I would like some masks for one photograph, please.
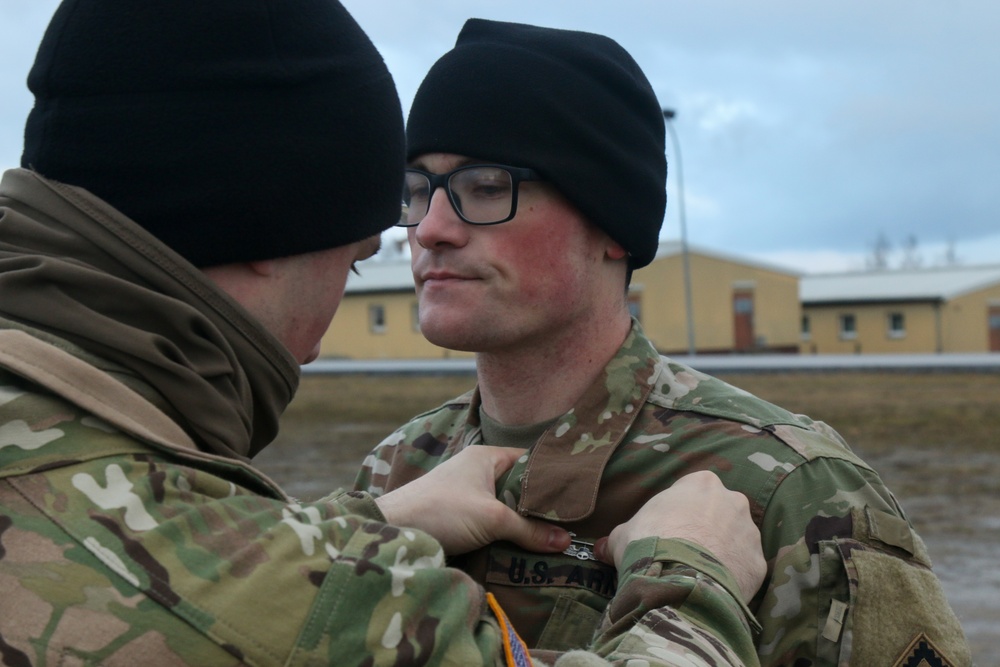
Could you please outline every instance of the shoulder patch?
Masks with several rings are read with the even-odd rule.
[[[486,598],[489,606],[501,627],[503,638],[505,659],[507,667],[532,667],[533,663],[527,648],[515,630],[493,594],[488,592]]]
[[[919,633],[894,663],[891,667],[956,667],[955,663],[945,658],[924,633]]]

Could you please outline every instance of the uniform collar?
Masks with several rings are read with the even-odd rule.
[[[631,330],[620,348],[595,381],[576,402],[573,407],[550,426],[531,450],[521,481],[521,493],[517,508],[519,514],[569,522],[584,519],[593,512],[601,479],[608,461],[633,424],[653,387],[652,377],[656,371],[659,355],[645,336],[638,322],[633,319]]]

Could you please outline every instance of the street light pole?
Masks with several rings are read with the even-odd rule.
[[[694,326],[689,254],[687,238],[683,175],[680,145],[672,122],[676,114],[673,109],[665,108],[662,110],[665,121],[665,125],[670,135],[675,155],[679,206],[680,237],[687,330],[688,355],[694,356],[696,352]]]

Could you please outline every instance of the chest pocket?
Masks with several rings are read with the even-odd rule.
[[[595,560],[586,560],[566,554],[541,554],[523,551],[507,543],[497,543],[488,548],[484,585],[501,603],[517,631],[531,648],[561,650],[586,647],[591,640],[604,609],[617,590],[617,573],[615,568]]]

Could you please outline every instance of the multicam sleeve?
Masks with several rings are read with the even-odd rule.
[[[765,553],[775,554],[771,564],[772,574],[757,613],[763,627],[760,640],[762,664],[784,664],[791,659],[822,667],[844,664],[907,664],[915,644],[924,643],[928,664],[969,665],[972,661],[959,621],[945,598],[940,581],[933,572],[926,547],[879,476],[869,468],[836,458],[818,458],[798,467],[781,482],[766,515],[762,531]]]
[[[377,496],[382,495],[385,491],[385,486],[397,444],[403,436],[401,432],[397,431],[377,445],[365,458],[355,480],[353,488],[356,491],[362,491]]]
[[[618,593],[607,608],[589,653],[577,652],[560,655],[539,651],[536,657],[557,667],[589,667],[597,664],[620,666],[638,664],[667,667],[680,665],[759,666],[752,635],[760,628],[746,606],[730,591],[739,591],[731,573],[709,553],[684,540],[647,538],[630,544],[626,551]],[[604,662],[594,662],[594,656],[601,656]]]
[[[505,637],[496,615],[490,610],[483,590],[461,571],[444,567],[444,554],[438,542],[420,531],[386,525],[369,495],[355,492],[348,495],[330,497],[324,501],[335,512],[345,512],[328,524],[332,532],[339,534],[328,541],[327,554],[333,563],[323,579],[310,612],[310,620],[297,640],[296,659],[288,664],[364,664],[373,665],[428,664],[503,665]]]
[[[429,416],[422,416],[401,427],[381,441],[365,458],[353,486],[354,490],[367,492],[375,496],[380,496],[425,474],[461,450],[466,444],[452,441],[455,434],[448,430],[454,427],[453,421],[436,413]]]

